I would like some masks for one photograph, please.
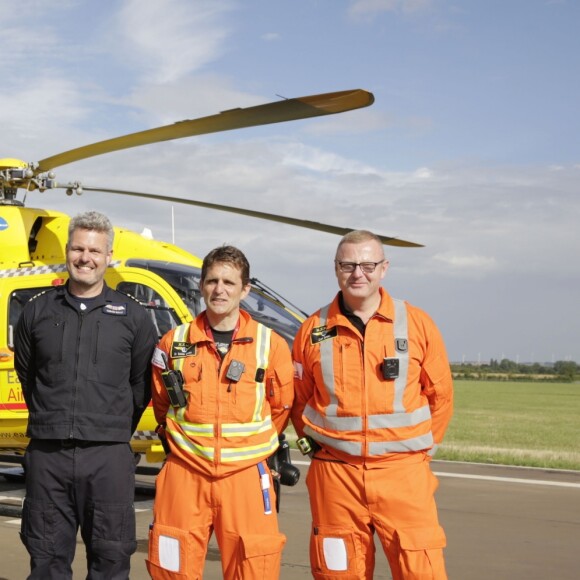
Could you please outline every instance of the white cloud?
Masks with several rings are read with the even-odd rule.
[[[451,271],[475,272],[479,276],[484,276],[497,267],[496,259],[492,257],[477,255],[464,255],[449,253],[445,254],[435,254],[433,257],[434,260],[438,261],[451,268]]]
[[[121,41],[121,49],[126,57],[138,66],[143,79],[156,83],[167,83],[176,81],[193,72],[199,71],[223,54],[228,28],[224,22],[223,15],[231,10],[232,4],[226,1],[212,2],[192,2],[188,0],[166,0],[162,2],[137,0],[125,0],[116,18],[116,24]]]
[[[432,0],[354,0],[350,8],[350,13],[356,16],[383,12],[392,12],[415,13],[423,12],[431,8]]]

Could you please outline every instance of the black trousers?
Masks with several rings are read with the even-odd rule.
[[[77,532],[80,528],[87,554],[88,580],[125,580],[129,578],[130,558],[136,549],[135,517],[134,506],[135,466],[134,456],[128,443],[65,442],[50,440],[32,440],[27,448],[24,459],[26,483],[26,495],[23,505],[21,538],[30,555],[31,573],[28,580],[61,580],[72,579],[72,563],[75,553]]]

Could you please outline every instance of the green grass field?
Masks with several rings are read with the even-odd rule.
[[[436,459],[580,470],[580,385],[567,383],[506,382],[455,380],[455,407],[454,416],[444,441],[436,455]]]
[[[454,415],[444,441],[437,452],[436,459],[562,469],[580,470],[580,384],[560,383],[454,380],[455,404]],[[288,426],[287,437],[293,447],[296,437],[293,428]]]

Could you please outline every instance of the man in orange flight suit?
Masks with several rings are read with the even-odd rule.
[[[234,247],[224,245],[206,255],[202,266],[201,289],[207,309],[191,323],[177,327],[162,338],[153,357],[153,402],[156,419],[160,425],[160,437],[165,437],[170,452],[157,480],[153,524],[150,531],[147,567],[153,579],[198,579],[202,577],[208,542],[214,530],[221,554],[224,579],[269,580],[278,578],[282,551],[286,538],[278,529],[275,494],[266,460],[278,447],[278,437],[286,427],[293,398],[293,372],[290,351],[285,340],[240,310],[240,303],[250,291],[249,265],[243,253]]]
[[[340,291],[331,304],[318,311],[304,322],[294,341],[295,393],[292,421],[300,438],[299,444],[312,458],[307,480],[312,516],[310,554],[312,574],[315,579],[372,579],[375,562],[373,535],[376,530],[389,562],[394,580],[447,578],[442,549],[446,543],[444,531],[439,524],[434,496],[438,483],[429,466],[430,458],[443,437],[452,414],[452,380],[443,340],[434,323],[425,312],[405,302],[393,299],[380,285],[388,267],[380,239],[369,231],[353,231],[341,239],[336,252],[335,269]]]

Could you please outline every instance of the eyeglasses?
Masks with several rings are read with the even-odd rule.
[[[356,269],[357,266],[360,267],[361,271],[366,274],[373,273],[378,265],[383,263],[386,260],[382,260],[377,262],[364,262],[360,263],[335,261],[339,268],[341,272],[346,273],[353,273]]]

